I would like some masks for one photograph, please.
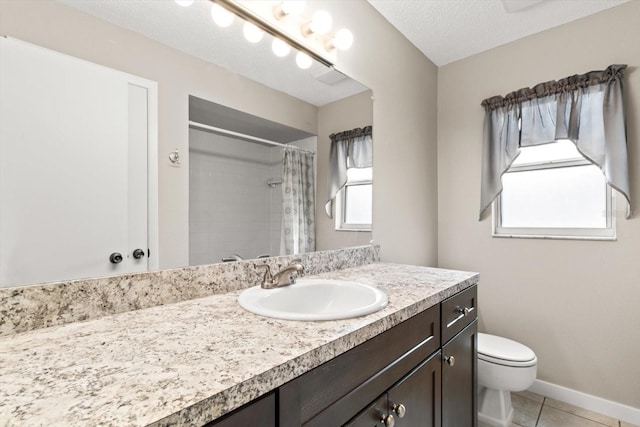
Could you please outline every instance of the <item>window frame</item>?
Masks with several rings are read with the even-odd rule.
[[[347,205],[346,200],[347,192],[347,188],[351,186],[365,185],[369,185],[373,186],[373,179],[348,179],[344,186],[340,190],[336,197],[335,216],[335,231],[372,231],[372,222],[367,224],[357,224],[344,222],[346,215],[345,209]]]
[[[605,182],[606,228],[570,228],[566,227],[558,228],[530,227],[502,227],[502,210],[501,206],[502,191],[492,205],[492,237],[507,238],[527,238],[573,240],[600,240],[613,241],[617,240],[615,206],[615,193],[609,184]],[[555,160],[529,163],[520,165],[512,165],[505,173],[516,173],[526,171],[544,170],[556,168],[563,168],[594,165],[588,159],[577,159]]]

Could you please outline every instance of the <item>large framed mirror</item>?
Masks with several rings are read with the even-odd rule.
[[[249,208],[241,204],[238,213],[228,213],[235,221],[222,232],[196,229],[194,190],[205,193],[207,187],[193,181],[197,163],[202,164],[196,153],[213,136],[219,139],[221,132],[194,126],[193,122],[243,134],[219,150],[238,150],[240,141],[247,142],[247,136],[282,144],[298,145],[304,151],[314,151],[315,197],[314,250],[323,250],[367,244],[371,241],[371,231],[337,231],[335,220],[324,213],[331,134],[372,125],[372,94],[369,89],[340,72],[317,63],[305,70],[297,68],[293,54],[286,58],[274,57],[267,42],[252,44],[243,39],[240,21],[227,28],[219,28],[211,22],[209,0],[197,0],[187,9],[172,1],[117,2],[98,0],[42,0],[1,3],[0,34],[157,84],[157,150],[147,159],[149,169],[156,172],[147,201],[158,226],[150,225],[148,243],[106,248],[99,261],[107,263],[108,270],[74,272],[75,255],[59,249],[63,236],[55,235],[47,241],[42,227],[38,232],[46,254],[68,267],[69,274],[48,275],[41,271],[37,279],[0,281],[0,287],[85,278],[123,273],[109,258],[114,253],[120,253],[125,260],[135,259],[134,250],[142,248],[149,269],[161,269],[216,262],[238,255],[243,258],[280,254],[281,218],[260,216],[265,226],[241,237],[239,232],[257,226],[254,218],[244,214]],[[253,141],[242,153],[273,173],[259,182],[263,192],[256,196],[245,195],[235,187],[240,178],[222,174],[215,183],[239,200],[256,197],[270,204],[269,215],[279,203],[275,195],[281,191],[277,169],[281,167],[283,146],[265,155],[264,145]],[[37,269],[44,264],[16,246],[2,248],[3,263],[23,262],[25,269]],[[242,248],[234,244],[241,240],[252,241],[259,233],[268,236],[269,246]],[[33,182],[48,180],[47,176],[37,176],[36,168],[31,168]],[[81,204],[76,194],[72,200],[57,200],[61,203]],[[226,244],[215,254],[210,242]],[[31,231],[28,227],[17,234],[16,241]],[[209,234],[207,244],[202,244],[198,234]],[[217,204],[231,212],[231,201]],[[87,166],[83,158],[74,158],[74,163]],[[246,126],[262,127],[262,131],[242,129]],[[3,211],[12,207],[3,200]],[[29,126],[37,127],[37,120],[31,120]],[[94,203],[89,211],[100,210]],[[11,162],[29,162],[15,158]],[[129,198],[128,204],[139,199]]]

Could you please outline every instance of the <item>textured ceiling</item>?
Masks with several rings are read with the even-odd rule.
[[[563,24],[624,3],[630,0],[368,0],[379,12],[433,62],[440,66]]]

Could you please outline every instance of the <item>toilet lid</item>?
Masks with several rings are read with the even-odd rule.
[[[517,342],[506,338],[483,333],[479,333],[477,343],[478,358],[488,362],[511,366],[531,366],[537,364],[537,359],[535,354],[529,347]]]

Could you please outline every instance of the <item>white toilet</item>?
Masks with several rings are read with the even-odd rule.
[[[478,362],[478,420],[486,424],[498,427],[508,427],[513,417],[513,410],[511,402],[511,392],[524,390],[530,387],[536,378],[537,368],[537,358],[534,352],[525,345],[506,338],[483,333],[479,333],[477,342]]]

